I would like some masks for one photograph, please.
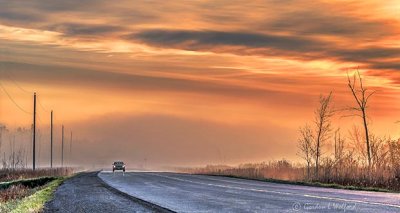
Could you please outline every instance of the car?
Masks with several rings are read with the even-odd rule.
[[[112,164],[113,166],[113,172],[116,170],[123,170],[124,173],[125,171],[125,166],[124,162],[120,161],[116,161]]]

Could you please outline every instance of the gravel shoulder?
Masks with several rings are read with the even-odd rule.
[[[98,177],[96,172],[92,172],[88,173],[82,173],[65,181],[55,192],[53,199],[46,203],[43,212],[69,212],[73,213],[102,212],[159,212],[158,210],[139,202],[135,202],[132,198],[124,196],[115,191],[109,189]]]

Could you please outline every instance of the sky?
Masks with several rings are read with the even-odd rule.
[[[69,1],[37,0],[0,0],[0,122],[12,128],[21,126],[29,128],[32,122],[33,92],[38,94],[38,128],[42,135],[40,141],[43,154],[49,145],[48,129],[50,110],[54,110],[57,145],[59,147],[61,125],[64,124],[68,135],[72,130],[74,141],[70,162],[79,165],[107,165],[118,158],[134,165],[173,166],[187,166],[213,164],[234,164],[282,159],[298,160],[296,145],[299,127],[313,121],[313,113],[318,104],[318,97],[332,91],[335,109],[342,109],[355,104],[347,85],[347,76],[359,70],[367,87],[377,91],[371,100],[368,110],[370,128],[378,135],[397,137],[399,132],[398,117],[399,113],[400,57],[400,2],[393,0],[381,1],[377,0],[355,1],[258,0],[138,1],[73,0]],[[340,127],[346,135],[348,128],[361,125],[357,117],[346,117],[339,111],[333,120],[335,128]],[[38,161],[47,162],[47,157],[44,153]]]

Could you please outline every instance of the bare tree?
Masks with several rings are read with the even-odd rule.
[[[15,133],[11,135],[10,136],[10,141],[9,139],[10,145],[10,150],[11,148],[10,157],[11,168],[14,169],[15,169]]]
[[[300,128],[300,132],[301,136],[298,141],[298,146],[299,150],[298,155],[306,161],[307,165],[307,180],[311,179],[310,178],[310,168],[312,163],[312,159],[314,155],[313,144],[314,137],[313,134],[312,130],[309,125],[305,125],[305,126]]]
[[[339,168],[341,168],[343,163],[343,160],[345,153],[344,149],[345,139],[341,137],[340,129],[339,128],[335,131],[334,138],[334,161],[336,174],[338,177],[339,173]]]
[[[376,169],[385,167],[387,157],[389,154],[389,149],[386,148],[388,148],[390,139],[385,138],[381,138],[374,135],[371,135],[370,140],[371,140],[370,147],[372,162],[372,168]]]
[[[331,131],[331,123],[330,119],[333,115],[334,113],[332,109],[331,104],[332,92],[330,92],[328,96],[325,96],[321,95],[319,99],[319,106],[315,111],[315,125],[316,129],[315,146],[315,177],[318,178],[319,172],[319,161],[322,154],[321,149],[321,148],[324,144],[325,141],[328,140],[330,131]]]
[[[3,169],[7,169],[8,167],[8,161],[7,161],[5,152],[3,152],[2,165]]]
[[[3,132],[7,131],[7,130],[6,126],[0,123],[0,149],[1,151],[2,144]]]
[[[369,98],[377,91],[368,92],[368,89],[363,87],[363,82],[361,76],[359,72],[356,73],[358,74],[354,74],[353,79],[352,81],[348,75],[348,87],[349,87],[354,98],[356,102],[356,106],[349,109],[356,112],[355,116],[360,116],[362,119],[365,132],[365,138],[366,148],[368,163],[369,169],[371,166],[371,148],[369,135],[370,135],[368,128],[367,115],[366,109],[368,108],[368,102]],[[356,85],[357,80],[357,76],[359,81],[359,85]]]
[[[393,140],[389,141],[389,158],[391,165],[391,169],[393,170],[394,176],[395,178],[400,179],[400,140]]]
[[[22,149],[20,148],[16,154],[15,167],[23,168],[24,166],[24,154]]]
[[[368,163],[366,150],[364,146],[365,144],[364,138],[362,134],[357,126],[353,126],[351,130],[349,130],[349,138],[351,142],[352,148],[353,157],[358,159],[357,160],[357,161],[363,163],[361,164],[367,165]]]

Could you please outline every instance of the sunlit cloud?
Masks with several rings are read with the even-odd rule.
[[[35,42],[53,44],[56,40],[60,39],[60,33],[55,32],[30,29],[23,28],[13,27],[2,25],[0,25],[0,38],[4,39],[8,39],[26,41],[30,41]]]
[[[203,128],[210,132],[214,127],[216,132],[207,137],[204,152],[210,151],[212,142],[221,141],[221,147],[229,147],[232,131],[243,132],[235,137],[233,149],[228,149],[232,157],[248,147],[247,155],[231,160],[236,162],[251,158],[249,153],[255,153],[254,159],[261,160],[265,158],[259,150],[270,144],[280,142],[279,137],[267,128],[272,128],[283,135],[281,143],[286,145],[295,143],[297,128],[312,116],[313,110],[320,94],[334,93],[335,106],[339,108],[353,104],[347,88],[347,75],[352,75],[357,70],[363,74],[367,85],[378,91],[373,100],[371,117],[378,118],[371,128],[384,135],[396,128],[392,125],[399,109],[400,61],[400,20],[398,11],[400,4],[396,1],[311,1],[302,0],[290,1],[228,1],[188,1],[184,3],[175,1],[121,1],[117,3],[103,0],[73,1],[33,0],[29,1],[17,0],[12,1],[0,0],[0,80],[8,91],[24,109],[31,108],[31,93],[36,90],[47,107],[59,112],[57,119],[79,126],[86,138],[94,137],[95,132],[113,121],[98,121],[118,114],[115,125],[134,124],[138,129],[143,121],[147,127],[157,123],[158,128],[168,128],[168,140],[187,147],[190,156],[196,151],[169,132],[169,123],[176,128],[188,125],[189,131],[199,137],[205,133],[193,129]],[[10,125],[30,125],[32,116],[22,113],[0,92],[2,113],[0,122]],[[157,145],[160,138],[153,138],[143,133],[142,139]],[[336,122],[353,124],[351,120],[340,119]],[[277,146],[276,151],[282,154],[283,146]],[[111,133],[102,135],[109,138],[117,136]],[[89,124],[93,121],[100,124],[94,127]],[[43,125],[49,123],[43,115]],[[107,140],[96,139],[102,145]],[[289,153],[290,157],[295,157],[295,153]],[[176,161],[186,156],[179,156]]]

